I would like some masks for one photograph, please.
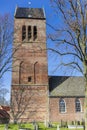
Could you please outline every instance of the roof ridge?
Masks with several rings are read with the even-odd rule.
[[[75,77],[80,78],[78,77],[85,78],[82,76],[63,76],[51,75],[47,75],[50,77],[73,77],[77,78]]]
[[[44,9],[39,7],[39,8],[34,7],[36,8],[30,7],[17,7],[19,8],[23,8],[26,9],[24,8],[29,9]]]

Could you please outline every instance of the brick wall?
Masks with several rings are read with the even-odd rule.
[[[14,116],[17,118],[15,118],[18,122],[23,121],[21,122],[26,122],[41,121],[42,122],[46,120],[48,115],[48,109],[47,111],[48,107],[47,104],[48,102],[47,87],[48,86],[44,85],[40,86],[42,85],[23,85],[19,86],[12,86],[12,99],[11,103],[12,107],[11,107],[13,111],[13,114],[17,116]],[[12,119],[14,118],[12,117],[11,117]]]
[[[84,109],[83,107],[84,103],[83,105],[84,99],[85,98],[78,98],[80,99],[82,108],[81,107],[82,111],[80,112],[76,112],[75,109],[75,99],[77,98],[73,97],[74,98],[71,97],[67,98],[63,98],[66,103],[66,112],[64,113],[60,113],[59,110],[59,102],[60,98],[55,97],[57,98],[52,98],[51,96],[49,103],[49,114],[50,116],[49,117],[50,121],[55,122],[60,122],[61,120],[64,121],[73,121],[77,120],[78,121],[82,121],[84,119],[84,115],[83,110],[84,112],[83,108]]]
[[[36,82],[38,84],[48,84],[48,70],[47,61],[46,44],[46,33],[45,20],[25,19],[15,19],[14,26],[15,33],[14,34],[14,49],[17,48],[17,50],[13,58],[13,63],[12,84],[19,83],[19,80],[21,80],[21,83],[25,83],[24,84],[28,83],[27,80],[30,75],[32,78],[32,83]],[[32,28],[35,24],[37,27],[37,37],[36,41],[31,40],[30,42],[26,40],[25,42],[22,42],[22,26],[25,25],[26,25],[26,28],[29,25],[31,25]],[[21,65],[21,75],[20,77],[21,79],[19,79],[19,68],[20,64],[23,60],[23,63]]]
[[[16,51],[16,52],[13,58],[13,65],[12,80],[11,99],[11,113],[13,112],[14,115],[17,115],[16,120],[19,121],[27,122],[34,121],[44,121],[49,119],[47,119],[48,117],[48,67],[47,62],[46,43],[46,39],[45,20],[33,19],[15,19],[14,22],[14,31],[15,29],[14,36],[14,49],[17,48]],[[34,27],[32,26],[37,26],[37,38],[34,42],[32,38],[31,41],[26,41],[28,40],[22,41],[22,25]],[[11,114],[11,120],[14,120],[12,116]]]

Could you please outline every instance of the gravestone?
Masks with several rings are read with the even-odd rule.
[[[59,125],[57,125],[57,130],[60,130]]]
[[[3,130],[8,130],[8,124],[5,124],[5,129]]]

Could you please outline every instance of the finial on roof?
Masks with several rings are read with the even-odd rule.
[[[31,5],[31,1],[28,2],[29,8]]]
[[[43,6],[43,8],[44,18],[46,18],[45,10]]]
[[[16,5],[14,16],[16,15],[16,11],[18,7],[18,5]]]

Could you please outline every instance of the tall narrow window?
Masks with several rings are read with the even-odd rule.
[[[19,65],[19,84],[21,84],[21,80],[22,68],[23,61],[21,61]]]
[[[32,33],[31,26],[28,26],[28,40],[29,42],[32,36]]]
[[[37,38],[37,27],[35,25],[33,28],[33,40],[36,40]]]
[[[66,112],[66,110],[65,101],[62,99],[60,99],[59,104],[59,111],[62,113]]]
[[[26,26],[24,26],[26,25],[22,26],[22,40],[23,42],[26,38]]]
[[[79,99],[76,99],[75,102],[75,106],[76,112],[81,112],[81,104]]]

